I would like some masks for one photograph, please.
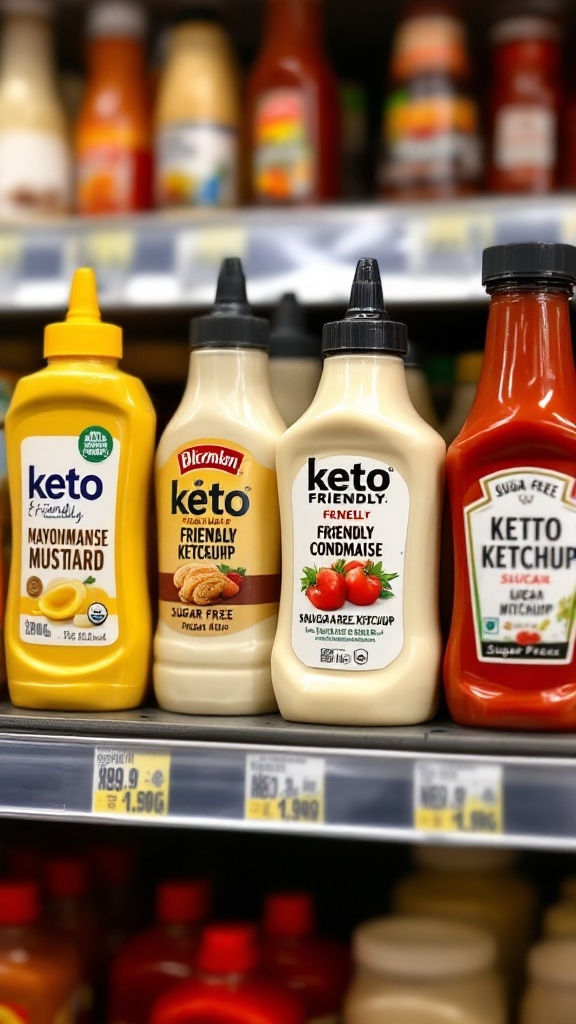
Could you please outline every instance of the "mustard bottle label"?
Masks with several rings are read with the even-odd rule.
[[[199,638],[239,632],[277,613],[280,582],[280,536],[278,503],[275,472],[258,463],[248,450],[233,442],[216,438],[206,438],[180,446],[158,471],[157,497],[159,528],[159,617],[176,632]]]
[[[476,652],[479,661],[499,663],[566,664],[572,660],[576,630],[576,479],[559,472],[533,466],[503,471],[481,478],[479,484],[480,498],[467,504],[464,509],[469,577],[476,639]]]
[[[121,443],[102,425],[89,425],[77,435],[30,436],[21,443],[22,493],[22,546],[20,620],[20,639],[28,644],[72,647],[85,646],[109,646],[119,638],[116,593],[115,546],[116,507]]]
[[[400,654],[404,641],[403,602],[404,562],[410,502],[407,483],[392,465],[358,455],[321,458],[309,457],[295,478],[292,493],[294,559],[292,645],[295,654],[306,666],[349,671],[367,671],[387,667]]]

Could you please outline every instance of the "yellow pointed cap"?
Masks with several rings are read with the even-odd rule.
[[[120,327],[102,322],[99,306],[96,277],[92,268],[80,268],[75,271],[72,282],[69,301],[69,306],[65,321],[47,325],[44,334],[44,357],[70,356],[115,358],[120,359],[122,355],[122,331]]]

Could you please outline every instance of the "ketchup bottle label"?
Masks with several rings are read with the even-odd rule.
[[[307,666],[331,670],[368,671],[389,666],[402,651],[404,640],[403,605],[404,560],[410,500],[406,482],[394,466],[360,455],[341,455],[325,458],[309,457],[295,478],[292,495],[294,525],[294,588],[292,647],[298,658]]]
[[[499,662],[505,659],[512,664],[530,662],[557,664],[570,662],[573,655],[576,618],[576,479],[559,472],[535,467],[527,467],[493,473],[479,480],[482,497],[464,505],[468,564],[478,660],[485,662]]]
[[[257,107],[254,128],[253,187],[255,196],[260,200],[279,202],[301,201],[311,197],[315,187],[315,155],[309,127],[305,95],[301,90],[292,88],[270,90],[263,95]]]

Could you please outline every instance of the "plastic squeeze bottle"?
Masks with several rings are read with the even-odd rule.
[[[409,397],[402,358],[407,348],[405,324],[391,322],[385,309],[377,260],[364,258],[358,262],[346,319],[325,325],[323,337],[324,368],[317,394],[309,409],[279,442],[277,462],[283,537],[283,581],[278,629],[272,655],[273,684],[282,715],[291,720],[332,724],[413,724],[431,718],[436,708],[441,646],[438,606],[439,534],[443,487],[444,441],[416,412]]]
[[[213,311],[192,321],[190,372],[182,402],[162,436],[158,450],[156,478],[159,545],[159,622],[155,639],[154,686],[159,705],[171,711],[213,714],[251,714],[268,712],[276,708],[270,675],[270,654],[276,626],[280,578],[280,529],[275,467],[276,444],[285,427],[272,399],[268,366],[268,323],[253,315],[247,302],[244,277],[239,259],[227,259],[222,263]]]
[[[306,892],[278,892],[267,895],[262,926],[262,969],[270,977],[283,983],[300,996],[305,1005],[307,1023],[336,1024],[350,974],[350,958],[347,950],[337,942],[320,936],[316,931],[313,895]]]
[[[482,278],[491,298],[484,359],[475,400],[462,430],[447,453],[447,478],[454,537],[455,581],[454,609],[444,665],[446,691],[450,711],[457,723],[488,728],[567,730],[576,728],[575,638],[576,634],[576,470],[576,377],[572,351],[569,304],[576,278],[576,248],[568,245],[532,242],[491,247],[484,252]]]
[[[319,341],[305,329],[304,311],[293,293],[285,293],[274,311],[270,333],[270,374],[273,397],[283,418],[288,426],[295,422],[309,406],[316,392],[322,369]]]
[[[6,420],[6,431],[13,531],[13,549],[6,618],[7,671],[11,699],[16,706],[47,709],[110,710],[134,707],[144,698],[149,667],[151,620],[146,569],[146,534],[156,415],[142,383],[117,368],[122,352],[122,329],[101,322],[94,271],[84,267],[75,272],[66,322],[48,325],[44,337],[45,369],[19,380]]]
[[[228,1024],[306,1024],[302,1005],[298,999],[282,985],[264,978],[258,971],[259,959],[255,927],[242,924],[218,924],[209,926],[204,930],[197,962],[197,976],[189,981],[175,986],[157,1001],[150,1017],[150,1024]]]
[[[212,891],[208,882],[201,880],[175,880],[160,883],[156,890],[155,925],[135,935],[120,948],[112,964],[110,978],[108,1024],[148,1024],[152,1007],[160,995],[192,975],[198,952],[201,926],[209,915]]]
[[[0,884],[0,1019],[8,1024],[57,1024],[69,1024],[76,1020],[76,998],[80,975],[80,965],[73,945],[53,931],[40,926],[40,904],[37,885],[26,881],[4,880]]]

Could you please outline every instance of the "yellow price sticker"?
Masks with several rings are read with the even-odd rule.
[[[101,268],[126,269],[131,265],[135,243],[135,239],[133,230],[120,228],[116,229],[90,231],[87,235],[85,241],[86,252],[89,260]]]
[[[245,786],[245,820],[306,824],[320,824],[324,821],[325,805],[325,762],[323,758],[277,753],[248,754],[246,761]]]
[[[478,763],[457,764],[450,762],[420,761],[414,765],[414,828],[419,831],[441,833],[502,834],[504,827],[503,769],[501,765]]]
[[[109,814],[132,818],[141,817],[149,818],[167,816],[169,809],[169,798],[171,759],[170,754],[138,751],[127,748],[99,748],[95,750],[94,765],[92,811],[98,814]]]
[[[449,257],[457,259],[463,254],[475,253],[494,243],[495,224],[494,217],[485,213],[448,213],[442,216],[434,216],[425,222],[424,247],[428,260],[439,257]]]
[[[195,255],[200,262],[211,264],[218,263],[223,259],[233,253],[239,257],[244,259],[248,238],[247,228],[243,225],[227,224],[208,226],[199,230],[195,240]]]

